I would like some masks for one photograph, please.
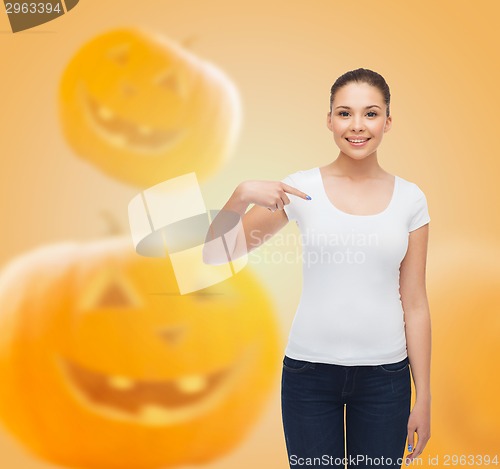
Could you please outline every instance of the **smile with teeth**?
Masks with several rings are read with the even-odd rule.
[[[346,139],[352,146],[356,146],[359,147],[363,146],[367,143],[370,138],[360,138],[354,139],[346,138]]]
[[[199,416],[213,407],[227,395],[245,371],[249,361],[253,356],[251,347],[237,362],[209,373],[195,373],[168,379],[137,379],[122,375],[110,375],[100,372],[93,371],[67,358],[60,357],[57,361],[66,383],[71,387],[71,392],[82,405],[110,418],[133,421],[152,426],[167,425],[190,420]]]

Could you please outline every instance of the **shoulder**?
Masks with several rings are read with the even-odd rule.
[[[422,226],[430,222],[430,217],[426,197],[424,192],[416,183],[403,178],[399,177],[401,196],[400,200],[402,200],[406,211],[406,221],[409,232],[413,231]]]
[[[399,180],[399,189],[402,195],[412,200],[418,200],[424,198],[425,200],[425,195],[424,191],[420,188],[418,184],[401,177],[402,176],[397,176]]]
[[[288,174],[285,178],[281,179],[281,181],[290,184],[290,183],[295,184],[306,184],[311,181],[314,181],[315,176],[317,175],[318,170],[317,166],[313,168],[303,170],[299,170],[293,173]]]

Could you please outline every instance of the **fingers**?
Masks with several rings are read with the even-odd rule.
[[[285,205],[290,203],[290,201],[288,197],[285,194],[276,202],[275,207],[277,208],[271,207],[267,207],[269,210],[273,212],[279,209],[279,210],[283,210],[284,206]]]
[[[273,212],[277,210],[283,210],[285,205],[289,204],[290,200],[286,194],[288,192],[301,197],[307,200],[312,199],[308,195],[284,183],[280,183],[282,184],[283,191],[280,195],[278,199],[276,200],[275,207],[266,207]]]
[[[411,452],[413,451],[415,447],[414,442],[414,435],[415,429],[408,429],[408,451]]]
[[[416,454],[411,452],[415,450],[414,441],[414,435],[415,429],[413,428],[408,428],[408,438],[407,436],[408,442],[408,450],[411,454],[407,455],[405,463],[407,466],[411,463],[415,456],[415,455]]]
[[[424,437],[419,435],[418,441],[413,453],[412,454],[413,458],[415,458],[419,456],[423,451],[429,438]]]
[[[408,434],[408,451],[412,454],[408,454],[406,461],[406,465],[408,465],[416,458],[418,458],[423,451],[427,443],[430,438],[424,435],[419,435],[417,430],[418,437],[416,447],[414,444],[414,436],[415,430],[411,430]]]
[[[283,206],[288,204],[290,203],[290,199],[287,197],[286,193],[282,193],[284,194],[281,196],[282,203],[283,201]]]
[[[295,188],[284,183],[281,183],[284,191],[291,194],[295,195],[307,200],[311,200],[311,199],[308,195],[301,191]]]

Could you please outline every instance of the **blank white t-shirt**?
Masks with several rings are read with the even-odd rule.
[[[374,365],[399,362],[407,356],[404,316],[399,289],[399,267],[407,251],[409,233],[430,221],[425,194],[417,185],[396,175],[394,193],[386,209],[374,215],[352,215],[337,209],[327,197],[319,167],[288,174],[282,181],[310,195],[311,201],[289,194],[290,203],[283,208],[290,221],[294,220],[299,228],[302,257],[303,287],[299,303],[293,320],[285,353],[291,358],[342,365]]]

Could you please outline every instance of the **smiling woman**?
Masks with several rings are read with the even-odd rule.
[[[282,419],[290,467],[294,465],[292,457],[317,458],[327,454],[341,460],[366,456],[390,460],[389,466],[397,468],[404,453],[406,438],[413,451],[409,459],[419,456],[430,437],[430,316],[425,286],[425,270],[430,217],[425,194],[416,183],[388,173],[379,165],[377,151],[385,133],[391,129],[392,117],[389,112],[390,92],[384,78],[374,71],[360,68],[346,73],[337,79],[330,90],[330,109],[326,117],[326,124],[340,150],[337,158],[327,165],[297,171],[278,181],[251,180],[240,183],[210,226],[207,241],[229,233],[231,242],[223,243],[229,259],[241,257],[274,235],[290,221],[295,221],[301,233],[303,288],[284,352],[281,383]],[[240,231],[229,229],[220,213],[231,213],[242,220]],[[411,413],[411,374],[415,382],[417,400]],[[414,445],[414,433],[418,433],[418,443]],[[332,239],[341,240],[341,244],[331,243]],[[362,468],[374,467],[367,462]],[[245,212],[251,202],[255,206]]]
[[[415,450],[410,458],[420,455],[430,436],[430,320],[425,289],[425,270],[429,216],[425,194],[415,183],[387,172],[379,165],[377,150],[384,136],[392,128],[389,87],[381,75],[368,69],[357,69],[346,73],[337,79],[331,88],[330,109],[326,117],[326,124],[340,150],[337,158],[327,165],[298,171],[283,179],[284,183],[312,196],[309,202],[293,195],[282,205],[288,221],[295,220],[305,239],[310,231],[347,240],[346,244],[331,246],[321,239],[304,243],[304,287],[291,329],[283,360],[282,387],[282,418],[289,457],[314,458],[326,454],[339,458],[385,458],[389,467],[400,467],[406,440]],[[415,381],[418,400],[410,414],[411,378],[409,364]],[[364,234],[361,245],[354,245],[353,233]],[[418,444],[414,446],[414,431],[418,431]],[[375,467],[366,461],[358,467]]]

